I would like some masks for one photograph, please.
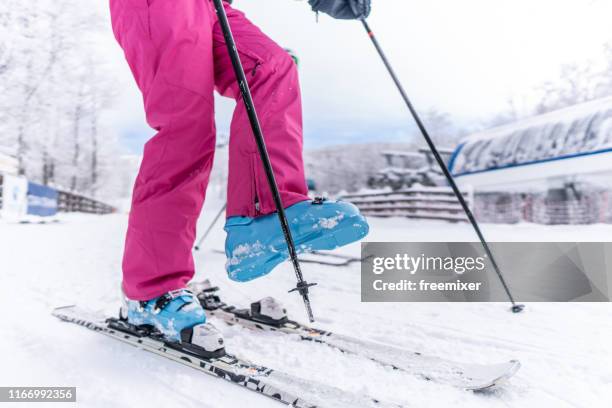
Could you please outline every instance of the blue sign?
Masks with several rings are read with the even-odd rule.
[[[45,186],[29,182],[28,185],[27,202],[28,200],[27,214],[39,216],[52,216],[57,213],[58,203],[58,193],[55,189]]]

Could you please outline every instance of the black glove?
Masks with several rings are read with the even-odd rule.
[[[313,11],[325,13],[336,19],[359,19],[368,17],[371,10],[371,0],[309,0],[308,2],[312,7]]]

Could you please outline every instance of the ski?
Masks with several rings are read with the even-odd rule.
[[[51,314],[61,320],[79,325],[112,338],[177,362],[273,399],[284,404],[299,408],[348,407],[381,408],[401,408],[400,405],[387,403],[368,396],[353,394],[334,387],[303,379],[243,360],[233,355],[222,353],[216,356],[203,357],[193,352],[187,347],[181,347],[180,344],[166,342],[159,337],[148,335],[146,329],[136,327],[119,319],[105,317],[99,313],[95,313],[73,305],[55,308]]]
[[[301,253],[299,258],[301,263],[310,263],[323,265],[337,267],[343,267],[348,266],[352,264],[364,261],[364,259],[358,257],[354,257],[345,255],[319,251]]]
[[[361,261],[366,260],[359,257],[352,256],[333,252],[323,251],[311,251],[306,254],[310,254],[323,257],[340,259],[345,260],[357,261]]]
[[[483,364],[461,363],[426,355],[419,352],[406,350],[393,346],[335,333],[307,326],[287,318],[285,310],[270,297],[252,304],[250,309],[243,309],[224,303],[218,295],[219,289],[205,281],[191,284],[192,290],[197,296],[208,315],[216,317],[231,325],[237,324],[251,329],[295,335],[301,340],[324,344],[347,354],[358,355],[394,369],[403,371],[427,380],[449,385],[466,390],[479,391],[497,387],[513,376],[521,368],[518,359],[496,364]]]

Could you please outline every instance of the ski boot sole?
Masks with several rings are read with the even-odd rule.
[[[365,219],[362,215],[352,215],[338,222],[340,224],[331,231],[321,227],[316,231],[298,236],[294,235],[295,248],[297,253],[307,253],[320,250],[332,250],[360,240],[366,236],[369,231],[369,227]],[[289,254],[285,241],[280,244],[273,246],[273,250],[267,252],[263,255],[256,257],[250,257],[241,261],[240,268],[231,271],[227,274],[231,280],[242,282],[246,282],[266,275],[272,271],[277,265],[289,259]],[[256,270],[260,271],[256,273],[247,273]]]

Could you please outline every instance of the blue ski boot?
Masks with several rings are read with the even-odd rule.
[[[276,213],[254,218],[246,217],[228,217],[225,227],[227,234],[225,249],[227,259],[226,270],[231,280],[243,282],[266,275],[276,266],[289,258],[286,242],[279,222],[278,215]],[[312,201],[302,201],[285,209],[297,252],[301,253],[322,250],[331,250],[359,240],[367,235],[369,228],[365,218],[353,204],[341,201],[330,201],[316,199]]]
[[[206,322],[205,312],[197,298],[187,289],[178,289],[167,293],[159,297],[146,301],[137,301],[124,298],[121,310],[121,318],[132,326],[152,329],[153,333],[160,334],[168,342],[184,345],[192,351],[207,356],[224,354],[224,343],[220,334],[214,326]]]

